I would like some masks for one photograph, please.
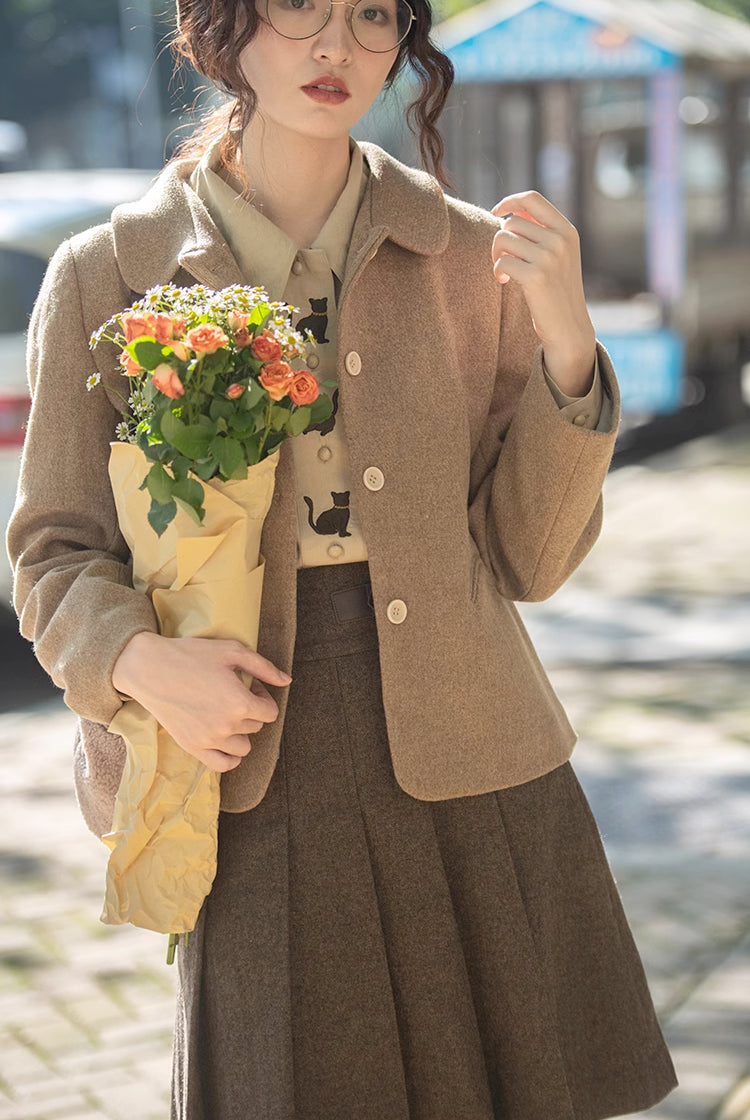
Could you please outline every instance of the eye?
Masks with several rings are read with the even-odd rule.
[[[382,8],[370,5],[360,9],[360,15],[366,22],[375,23],[387,23],[391,17],[390,13]]]

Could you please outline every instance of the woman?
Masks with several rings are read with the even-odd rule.
[[[76,756],[79,798],[89,826],[100,835],[109,828],[124,744],[105,730],[125,696],[140,701],[187,751],[223,775],[217,876],[187,946],[180,946],[172,1115],[187,1120],[408,1120],[589,1120],[641,1110],[663,1098],[678,1083],[595,822],[569,761],[575,737],[512,605],[552,594],[588,552],[600,529],[602,484],[614,446],[619,404],[615,375],[585,310],[576,230],[535,191],[502,199],[491,215],[444,195],[433,177],[404,167],[373,144],[354,144],[349,130],[402,65],[411,63],[422,85],[415,111],[423,160],[442,177],[437,120],[452,80],[451,64],[431,45],[428,1],[226,0],[183,0],[175,45],[231,99],[165,170],[142,202],[115,209],[111,222],[66,241],[52,261],[30,322],[29,357],[33,402],[17,503],[8,533],[22,630],[82,721]],[[90,331],[149,287],[169,283],[258,283],[294,305],[317,342],[308,362],[322,380],[337,378],[334,418],[283,445],[262,543],[266,566],[258,653],[228,641],[161,637],[149,600],[135,592],[106,477],[117,397],[84,393]],[[240,685],[237,668],[255,676],[251,692]],[[103,382],[116,388],[114,361]]]

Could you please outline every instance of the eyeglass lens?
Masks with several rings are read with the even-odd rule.
[[[394,49],[406,36],[412,21],[412,11],[406,0],[359,0],[351,9],[351,26],[354,36],[363,47],[378,52]],[[280,34],[288,38],[299,39],[310,37],[322,29],[328,17],[330,8],[329,0],[267,0],[267,14],[272,27]]]

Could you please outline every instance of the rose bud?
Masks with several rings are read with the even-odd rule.
[[[123,373],[127,376],[135,376],[142,372],[142,368],[136,360],[124,349],[120,355],[119,359],[120,363],[123,367]]]
[[[152,380],[157,389],[166,396],[172,399],[176,399],[184,395],[185,390],[177,373],[173,366],[165,362],[159,364],[152,373]]]
[[[227,388],[226,393],[227,398],[232,399],[237,399],[242,395],[245,390],[245,386],[240,383],[233,383]]]
[[[241,313],[234,311],[230,311],[227,316],[227,324],[231,330],[235,332],[241,329],[246,328],[250,317],[250,313]]]
[[[240,328],[235,332],[234,339],[235,345],[241,348],[248,346],[251,340],[250,332],[245,328]]]
[[[181,342],[177,340],[171,340],[169,343],[176,357],[181,361],[188,361],[190,356],[190,352],[186,346]]]

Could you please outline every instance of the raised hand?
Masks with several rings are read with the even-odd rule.
[[[503,227],[494,235],[492,247],[493,269],[498,282],[502,284],[512,278],[522,287],[536,332],[543,346],[546,370],[563,392],[571,396],[584,396],[592,385],[595,357],[595,334],[586,305],[583,285],[579,236],[575,227],[543,196],[534,190],[504,197],[491,211],[503,220]]]

